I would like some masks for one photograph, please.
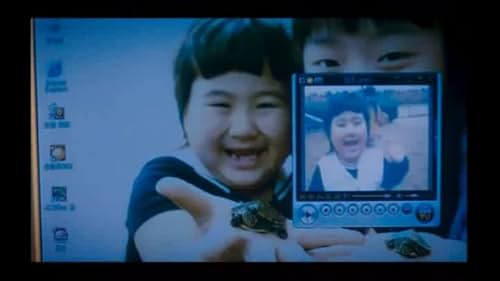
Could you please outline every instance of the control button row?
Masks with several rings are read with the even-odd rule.
[[[341,216],[346,213],[349,215],[354,216],[360,213],[363,215],[370,215],[373,213],[376,215],[382,215],[386,213],[393,215],[398,215],[400,212],[405,215],[410,215],[413,211],[413,206],[409,203],[398,204],[394,203],[386,204],[378,203],[373,206],[367,203],[364,203],[359,206],[355,203],[348,204],[346,205],[342,203],[333,204],[333,209],[331,205],[326,203],[319,206],[319,212],[313,204],[305,204],[300,209],[300,220],[305,224],[313,224],[318,218],[320,212],[322,216],[330,216],[332,213],[337,216]],[[434,216],[434,209],[432,205],[424,203],[418,205],[415,214],[417,219],[422,223],[426,223],[432,220]]]

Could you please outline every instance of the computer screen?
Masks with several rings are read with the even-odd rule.
[[[440,132],[441,121],[441,69],[422,67],[414,71],[405,70],[425,52],[435,52],[431,44],[417,44],[408,35],[369,45],[381,50],[386,46],[392,53],[373,60],[382,65],[378,74],[369,67],[348,71],[342,68],[348,57],[309,60],[308,57],[344,54],[320,33],[301,39],[315,24],[305,24],[302,30],[297,27],[306,19],[280,18],[241,19],[149,18],[33,18],[32,23],[31,85],[32,183],[32,239],[33,261],[49,262],[211,261],[466,261],[466,209],[462,203],[451,219],[459,236],[432,230],[443,224],[442,207]],[[400,26],[407,31],[420,32],[420,26],[406,22]],[[393,31],[394,23],[380,25],[376,27],[388,32]],[[381,231],[382,226],[405,228]],[[370,21],[360,20],[360,28]],[[333,47],[332,52],[317,47]],[[324,29],[335,33],[341,29]]]

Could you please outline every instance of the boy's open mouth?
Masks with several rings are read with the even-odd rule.
[[[226,154],[238,168],[253,168],[257,164],[259,156],[267,150],[266,148],[231,148],[227,149],[223,149]]]
[[[343,141],[343,145],[348,147],[353,146],[355,146],[359,144],[359,139],[348,139]]]

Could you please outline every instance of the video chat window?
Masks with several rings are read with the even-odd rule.
[[[440,210],[439,148],[440,114],[440,76],[436,73],[332,74],[300,74],[294,76],[294,134],[293,141],[295,178],[294,183],[294,221],[296,226],[303,227],[328,226],[376,227],[398,227],[439,225]]]

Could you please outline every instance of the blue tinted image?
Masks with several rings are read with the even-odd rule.
[[[307,35],[308,27],[297,33],[298,20],[286,19],[49,19],[34,19],[34,52],[37,143],[39,184],[41,260],[45,262],[69,262],[228,261],[235,262],[374,261],[414,261],[386,243],[403,229],[371,232],[344,228],[297,228],[293,226],[292,177],[291,77],[294,72],[329,71],[343,63],[342,59],[317,56],[326,53],[302,44],[324,42],[313,31],[315,40],[295,38],[303,46],[295,48],[292,36]],[[378,99],[365,121],[371,129],[360,133],[372,147],[384,147],[385,137],[404,136],[405,155],[399,158],[410,163],[388,188],[406,190],[426,190],[428,178],[420,171],[427,168],[428,138],[424,124],[428,121],[427,103],[404,95],[398,98]],[[316,110],[323,110],[320,101],[307,115],[308,145],[308,187],[313,187],[314,169],[329,150],[332,142],[324,131],[325,122],[336,124],[336,115],[327,121]],[[466,242],[441,232],[424,230],[418,232],[432,250],[415,258],[425,261],[462,261],[466,259]],[[376,212],[365,206],[338,208],[326,205],[319,210],[310,210],[309,221],[320,215]],[[363,151],[355,147],[362,142],[356,136],[342,138],[346,159]],[[382,57],[386,69],[397,71],[407,64],[394,64],[393,58],[417,58],[405,53]],[[393,128],[402,121],[405,132]],[[415,213],[412,207],[405,206],[404,212]],[[409,237],[420,237],[412,232],[402,232]],[[415,44],[411,46],[433,46],[434,41],[428,44]],[[321,187],[335,188],[325,181]],[[429,217],[428,210],[422,210],[422,216]],[[398,161],[397,149],[391,156]],[[296,62],[297,57],[305,59],[301,64]],[[400,211],[389,207],[386,212]],[[296,56],[297,49],[305,56]]]
[[[429,146],[429,133],[431,126],[429,114],[429,90],[427,86],[342,86],[307,86],[305,96],[305,121],[306,133],[305,137],[306,179],[305,190],[316,191],[368,191],[401,190],[429,190],[432,186],[429,177],[429,165],[431,161]]]

